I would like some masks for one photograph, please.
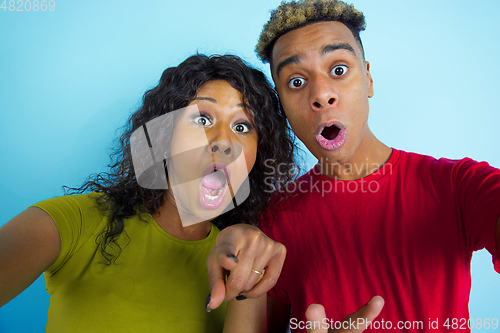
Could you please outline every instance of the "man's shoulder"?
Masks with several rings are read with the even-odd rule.
[[[468,157],[458,158],[436,157],[420,153],[403,151],[404,150],[399,150],[400,154],[400,160],[404,166],[415,165],[421,167],[427,166],[433,169],[452,168],[463,165],[477,164],[478,162]]]
[[[484,177],[493,174],[499,174],[500,170],[491,166],[486,162],[479,162],[468,157],[458,158],[435,157],[418,153],[406,152],[401,151],[401,156],[397,173],[402,177],[395,177],[398,179],[403,179],[406,184],[410,178],[419,183],[425,182],[426,186],[432,186],[436,187],[440,184],[447,188],[463,181],[468,181],[477,176]]]

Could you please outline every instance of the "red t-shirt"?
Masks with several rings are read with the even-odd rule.
[[[335,180],[322,175],[314,168],[288,187],[293,195],[273,206],[261,219],[261,228],[270,237],[287,246],[287,256],[281,275],[276,285],[269,293],[276,301],[292,304],[291,325],[292,331],[306,332],[302,328],[305,324],[305,311],[311,303],[324,304],[331,328],[378,294],[385,299],[385,307],[366,333],[389,329],[410,332],[436,332],[459,327],[469,318],[468,306],[471,282],[470,262],[473,251],[485,248],[492,254],[496,271],[500,273],[500,262],[495,241],[495,227],[500,214],[500,171],[484,162],[479,163],[468,158],[460,160],[440,159],[393,149],[390,159],[382,168],[366,177],[353,181]],[[454,317],[458,325],[452,326]]]

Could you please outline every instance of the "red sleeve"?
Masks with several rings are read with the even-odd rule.
[[[494,259],[495,270],[499,273],[500,273],[500,265],[498,257],[500,256],[500,216],[498,217],[496,228],[496,239],[497,251],[496,260]]]
[[[485,248],[492,254],[495,270],[500,274],[500,232],[498,224],[500,213],[500,170],[492,167],[488,163],[484,162],[479,163],[470,159],[464,159],[455,165],[453,172],[454,181],[456,185],[455,189],[467,237],[468,244],[473,251]]]

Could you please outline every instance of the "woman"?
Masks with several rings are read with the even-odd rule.
[[[206,260],[216,241],[218,230],[238,223],[256,224],[261,211],[269,205],[272,190],[284,185],[291,173],[269,174],[279,166],[292,166],[293,145],[287,134],[286,120],[278,110],[278,102],[273,90],[262,73],[249,67],[235,56],[212,56],[194,55],[177,66],[165,70],[158,85],[145,93],[142,107],[131,116],[109,172],[92,177],[79,188],[70,190],[72,195],[47,200],[27,209],[0,228],[0,281],[0,305],[4,304],[30,285],[44,271],[46,286],[51,296],[47,327],[47,332],[97,332],[101,331],[134,332],[221,332],[226,308],[220,307],[208,314],[205,310],[205,300],[208,294]],[[239,253],[229,253],[227,257],[237,263]],[[254,277],[260,274],[264,266],[253,270]]]

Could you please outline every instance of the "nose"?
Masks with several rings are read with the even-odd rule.
[[[216,155],[227,158],[233,156],[235,149],[232,138],[232,131],[226,123],[221,121],[220,123],[211,128],[210,132],[206,132],[209,143],[209,147],[211,155]]]
[[[220,154],[224,156],[228,157],[232,156],[234,152],[234,148],[232,143],[230,142],[215,142],[211,143],[211,150],[213,154]]]
[[[320,75],[316,75],[309,83],[310,87],[310,106],[312,110],[317,111],[323,111],[323,110],[336,105],[338,101],[338,95],[332,81],[333,79],[327,76]]]

